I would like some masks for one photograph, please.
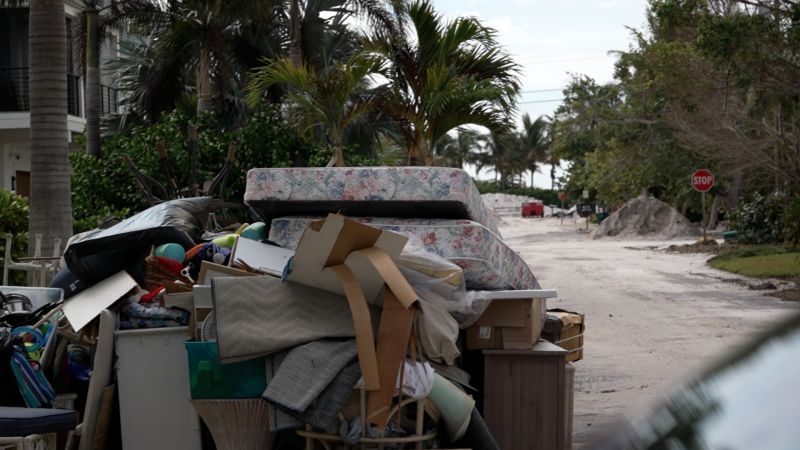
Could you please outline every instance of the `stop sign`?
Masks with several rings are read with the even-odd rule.
[[[705,169],[699,169],[694,172],[691,177],[691,184],[694,189],[699,192],[708,192],[714,185],[714,176],[709,170]]]

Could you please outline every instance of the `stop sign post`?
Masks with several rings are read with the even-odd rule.
[[[703,242],[706,242],[706,236],[707,218],[705,202],[705,194],[713,188],[714,184],[714,176],[708,169],[698,169],[691,176],[690,181],[693,188],[697,191],[701,193],[701,204],[703,215]]]

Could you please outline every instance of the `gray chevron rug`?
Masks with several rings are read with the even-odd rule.
[[[257,277],[218,277],[212,279],[212,295],[217,331],[217,341],[221,363],[225,363],[254,358],[323,338],[353,337],[354,333],[351,315],[347,300],[344,296],[281,280],[270,276]]]

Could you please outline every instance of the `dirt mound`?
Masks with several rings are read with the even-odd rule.
[[[692,224],[676,210],[667,204],[653,197],[640,197],[630,201],[603,221],[594,235],[594,239],[606,237],[629,238],[670,239],[680,237],[693,237],[701,234],[698,228]]]

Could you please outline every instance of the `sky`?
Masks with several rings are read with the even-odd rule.
[[[612,81],[615,56],[608,52],[628,50],[632,41],[631,32],[628,27],[642,29],[646,21],[647,0],[431,0],[437,10],[449,19],[459,16],[473,16],[498,31],[498,40],[522,67],[521,74],[522,95],[519,102],[520,117],[526,112],[533,118],[543,115],[551,115],[560,103],[561,91],[569,82],[571,74],[586,74],[600,83]],[[540,187],[550,187],[549,166],[534,177],[534,184]],[[494,178],[493,172],[480,172],[480,178]]]

